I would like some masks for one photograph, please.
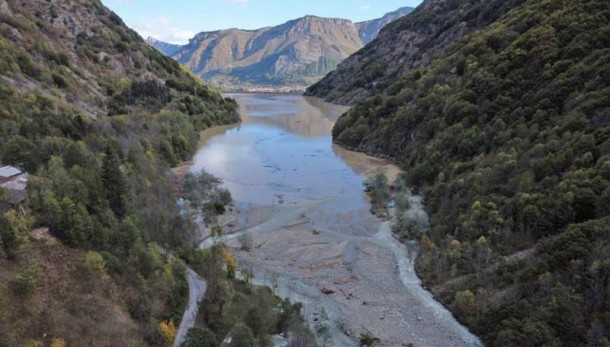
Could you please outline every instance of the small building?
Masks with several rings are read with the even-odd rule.
[[[7,191],[7,196],[1,196],[2,200],[0,202],[0,208],[5,209],[6,207],[19,209],[21,212],[25,212],[23,205],[28,198],[27,186],[28,180],[28,175],[17,168],[10,166],[0,167],[0,188]]]

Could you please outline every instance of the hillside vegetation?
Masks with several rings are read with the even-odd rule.
[[[307,89],[306,95],[318,97],[337,104],[353,105],[374,94],[383,91],[397,79],[413,69],[425,66],[435,55],[443,53],[450,45],[469,32],[485,27],[503,15],[510,9],[525,0],[470,0],[464,1],[426,0],[411,13],[387,25],[373,41],[341,63],[338,67],[324,78]]]
[[[394,158],[403,164],[407,183],[423,192],[431,221],[429,228],[418,235],[412,230],[399,230],[402,236],[421,239],[422,250],[417,263],[418,273],[439,299],[490,346],[608,346],[610,339],[610,2],[603,0],[528,0],[482,30],[466,35],[423,68],[416,69],[390,84],[384,90],[360,103],[339,119],[333,131],[334,141],[348,147]],[[458,2],[446,1],[447,7]]]
[[[179,323],[187,292],[184,277],[184,261],[164,255],[165,251],[187,247],[194,228],[179,214],[174,189],[168,179],[169,167],[190,158],[196,148],[199,131],[209,126],[238,121],[236,102],[222,97],[176,63],[150,47],[117,16],[98,1],[72,0],[68,1],[0,0],[0,163],[24,168],[29,174],[29,217],[10,212],[0,212],[0,274],[3,279],[0,291],[4,300],[12,300],[10,310],[0,305],[0,345],[19,346],[27,339],[50,343],[48,337],[64,338],[69,345],[116,345],[125,333],[125,344],[134,341],[146,345],[161,345],[165,343],[159,327],[160,321]],[[52,235],[75,250],[71,251],[60,245],[48,248],[29,239],[30,228],[40,226],[49,228]]]

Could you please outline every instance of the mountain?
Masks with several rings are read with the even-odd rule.
[[[363,43],[367,44],[374,39],[385,26],[401,17],[406,15],[413,11],[413,7],[402,7],[395,11],[387,13],[383,17],[376,19],[368,21],[356,23],[356,26],[360,37]]]
[[[150,45],[154,47],[162,53],[167,56],[171,56],[178,52],[180,50],[181,46],[176,44],[167,43],[157,40],[156,39],[152,37],[147,37],[146,42]]]
[[[173,187],[169,179],[170,167],[190,158],[196,149],[200,131],[212,125],[237,122],[236,101],[224,98],[174,61],[155,50],[98,0],[0,0],[0,166],[11,165],[27,171],[28,200],[21,209],[7,209],[2,200],[0,211],[0,346],[40,345],[73,346],[164,345],[158,327],[161,321],[180,318],[187,295],[184,261],[168,254],[189,245],[194,227],[181,217]]]
[[[353,105],[358,101],[388,87],[396,78],[415,68],[425,66],[432,57],[443,52],[453,43],[466,34],[486,26],[524,0],[511,0],[507,1],[491,0],[486,3],[479,1],[464,1],[426,0],[409,15],[396,20],[379,33],[378,37],[344,61],[333,71],[318,82],[308,88],[305,95],[319,97],[336,104]]]
[[[439,50],[424,67],[411,67],[392,80],[386,78],[373,95],[357,104],[338,120],[333,130],[334,141],[348,147],[396,159],[403,165],[405,183],[423,194],[431,225],[418,225],[407,215],[401,215],[395,232],[405,239],[420,239],[421,249],[416,268],[425,285],[489,346],[604,346],[610,341],[610,109],[610,2],[603,0],[530,0],[512,3],[481,0],[468,2],[486,22]],[[466,2],[427,1],[409,16],[385,29],[378,39],[346,64],[379,59],[380,50],[391,52],[415,34],[408,25],[414,18],[444,16],[449,29],[454,22],[465,28],[472,26],[458,9]],[[428,28],[442,36],[444,32],[431,24]],[[429,38],[421,42],[440,42]]]
[[[402,15],[409,12],[411,8],[403,8],[386,15],[381,19],[355,24],[348,20],[342,19],[308,16],[287,22],[281,25],[254,30],[232,29],[199,33],[177,51],[169,55],[192,70],[196,74],[211,83],[225,87],[262,86],[287,87],[302,89],[336,68],[337,64],[363,46],[363,42],[376,34],[379,28]],[[156,41],[150,43],[164,53],[170,53],[174,48],[160,42]]]
[[[182,63],[204,79],[216,84],[233,84],[248,83],[262,85],[276,85],[307,84],[318,76],[323,75],[335,68],[338,63],[362,46],[356,27],[351,21],[340,19],[330,19],[308,16],[278,26],[251,31],[235,29],[201,33],[194,37],[189,44],[173,56],[178,62]]]

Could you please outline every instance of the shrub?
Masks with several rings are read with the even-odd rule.
[[[92,273],[101,274],[105,273],[106,269],[106,262],[101,254],[93,251],[89,251],[86,256],[85,261],[86,268]]]
[[[38,285],[40,278],[40,270],[38,266],[31,266],[23,272],[17,275],[16,276],[12,283],[14,293],[20,296],[25,297],[29,297],[36,289]]]

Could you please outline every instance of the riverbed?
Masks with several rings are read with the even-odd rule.
[[[361,333],[374,336],[385,346],[407,346],[410,342],[417,346],[480,346],[480,341],[454,319],[450,313],[422,288],[413,268],[415,245],[411,251],[392,236],[390,222],[378,219],[369,212],[370,206],[362,186],[363,180],[377,170],[385,170],[392,180],[398,173],[399,169],[387,161],[348,151],[332,144],[330,133],[334,122],[347,108],[295,95],[229,94],[239,102],[242,121],[239,125],[211,129],[203,133],[201,147],[194,159],[191,171],[205,170],[223,180],[236,202],[231,218],[230,233],[220,240],[209,238],[202,243],[203,248],[213,242],[225,241],[235,254],[240,267],[254,273],[254,283],[270,286],[281,296],[304,302],[304,317],[316,333],[321,345],[358,346]],[[415,197],[412,206],[421,208],[420,200]]]

